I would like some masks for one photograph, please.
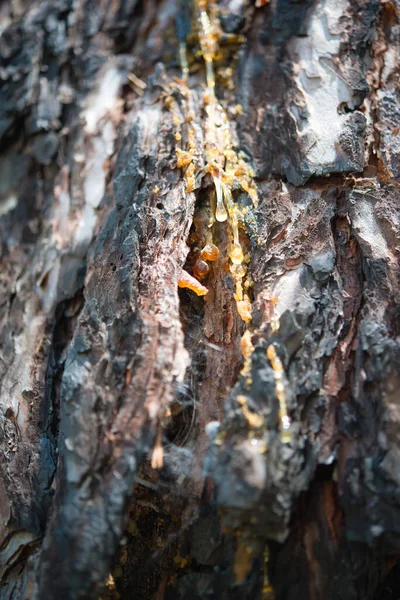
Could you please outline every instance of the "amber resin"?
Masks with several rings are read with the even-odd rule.
[[[185,288],[189,289],[194,292],[199,296],[202,296],[208,294],[208,289],[199,282],[196,278],[192,276],[183,269],[181,275],[178,281],[178,287]]]
[[[203,279],[208,275],[209,271],[209,267],[207,263],[203,260],[199,259],[200,260],[197,260],[193,268],[193,272],[195,277],[198,279]]]
[[[205,101],[206,120],[205,125],[205,141],[206,169],[210,174],[214,182],[216,198],[215,219],[219,222],[227,221],[230,233],[231,241],[228,253],[231,265],[230,269],[235,283],[235,299],[239,315],[245,323],[249,323],[251,319],[251,305],[249,297],[243,288],[243,281],[247,270],[244,265],[244,253],[240,243],[239,234],[239,222],[243,223],[244,219],[239,207],[233,198],[232,193],[233,183],[237,184],[249,194],[255,205],[257,201],[257,194],[253,179],[253,173],[251,169],[235,151],[233,137],[229,120],[225,111],[216,97],[215,88],[214,62],[219,48],[218,40],[222,32],[217,15],[216,2],[207,2],[203,0],[197,0],[198,19],[200,27],[199,36],[201,48],[206,67],[207,94]],[[239,266],[244,266],[240,271]]]
[[[202,259],[208,261],[212,262],[217,260],[219,256],[219,250],[217,246],[211,243],[209,244],[208,244],[202,249],[201,254]]]
[[[244,41],[243,37],[224,33],[219,22],[217,4],[214,0],[195,0],[195,26],[205,67],[207,89],[204,95],[204,149],[205,161],[204,172],[210,175],[214,185],[214,192],[210,193],[211,218],[209,223],[210,239],[201,252],[201,261],[213,261],[218,259],[219,251],[212,242],[212,228],[215,221],[222,223],[227,222],[230,241],[228,253],[231,273],[235,284],[235,297],[238,313],[245,323],[251,322],[251,305],[248,293],[248,286],[244,285],[246,277],[245,256],[240,240],[239,228],[244,226],[244,215],[235,201],[232,192],[234,184],[248,194],[256,206],[257,193],[254,181],[254,173],[235,148],[233,132],[226,112],[218,100],[215,91],[215,77],[214,64],[221,52],[220,44],[240,43]],[[194,190],[197,166],[193,133],[187,149],[177,148],[177,166],[184,170],[187,194]],[[186,85],[189,73],[186,44],[181,40],[179,48],[183,86],[189,95],[189,89]],[[205,277],[207,268],[200,263],[192,270],[196,278],[201,279]],[[232,77],[232,69],[228,68],[224,70],[224,79]],[[173,102],[169,101],[168,109],[173,110]],[[174,138],[180,142],[182,138],[180,133]]]

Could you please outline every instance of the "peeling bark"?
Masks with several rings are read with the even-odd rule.
[[[239,237],[248,259],[253,318],[247,327],[238,314],[228,256],[231,235],[225,223],[213,224],[214,242],[221,252],[203,283],[209,290],[203,298],[177,286],[184,268],[192,274],[197,248],[205,244],[213,185],[204,168],[206,95],[204,65],[196,56],[195,31],[189,38],[191,73],[187,85],[181,81],[175,26],[176,15],[185,36],[189,21],[183,5],[173,2],[63,0],[22,2],[0,6],[0,180],[0,598],[258,599],[386,599],[398,597],[400,531],[397,431],[399,395],[399,198],[400,170],[399,3],[389,1],[275,0],[265,3],[219,1],[219,19],[225,34],[244,35],[245,43],[224,49],[216,63],[217,95],[229,117],[232,139],[254,169],[259,202],[255,208],[243,188],[233,188],[236,203],[246,216]],[[282,381],[290,424],[290,443],[284,443],[276,372],[267,352],[272,344],[283,366]],[[193,189],[188,192],[184,169],[176,167],[178,148],[196,154]]]

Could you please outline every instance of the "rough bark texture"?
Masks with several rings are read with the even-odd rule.
[[[207,278],[208,295],[200,299],[177,285],[183,267],[193,266],[191,246],[204,215],[211,182],[198,174],[193,192],[186,193],[182,171],[176,167],[177,116],[184,148],[191,130],[201,163],[204,109],[204,71],[200,59],[194,62],[187,95],[171,82],[180,75],[174,26],[178,3],[171,0],[21,1],[0,4],[0,244],[0,554],[1,598],[66,599],[90,598],[187,599],[268,599],[285,600],[387,600],[399,597],[400,513],[399,227],[400,165],[399,3],[381,0],[275,0],[257,9],[252,2],[219,1],[224,31],[245,34],[246,42],[223,58],[216,90],[231,118],[238,145],[254,168],[260,203],[253,209],[243,193],[236,200],[247,207],[247,235],[241,234],[251,256],[253,353],[249,373],[243,376],[240,340],[245,328],[236,311],[231,274],[226,269],[227,230],[222,223],[214,228],[221,255]],[[285,388],[294,432],[290,444],[281,443],[274,376],[265,348],[274,342],[285,369]],[[152,470],[149,458],[161,438],[164,449],[164,468]],[[223,69],[232,66],[234,87],[224,86]],[[270,327],[273,316],[281,318],[278,332]]]

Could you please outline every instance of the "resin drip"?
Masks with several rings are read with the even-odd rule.
[[[230,122],[224,109],[217,98],[215,90],[216,86],[214,64],[220,50],[219,40],[223,38],[227,43],[241,43],[245,39],[241,36],[223,34],[217,14],[217,6],[215,2],[204,0],[195,0],[195,23],[202,56],[205,66],[206,82],[207,86],[204,96],[204,147],[205,163],[204,172],[210,175],[213,182],[215,191],[210,194],[211,214],[207,246],[215,248],[212,241],[212,228],[215,222],[227,223],[230,239],[228,252],[230,269],[235,285],[234,297],[239,315],[245,323],[251,322],[251,305],[245,280],[249,257],[245,257],[240,240],[239,228],[245,229],[243,214],[233,197],[232,191],[234,183],[237,190],[241,189],[249,195],[254,205],[257,205],[257,193],[253,179],[254,174],[251,168],[236,151]],[[193,149],[189,147],[189,152],[177,149],[177,166],[185,169],[186,191],[193,191],[194,173]],[[187,81],[189,74],[186,46],[181,40],[179,50],[183,80]],[[200,279],[205,277],[206,268],[199,264],[200,268],[194,269],[194,275]],[[203,249],[200,260],[216,260],[207,256]]]

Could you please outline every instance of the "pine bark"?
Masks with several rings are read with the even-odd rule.
[[[400,29],[398,0],[273,0],[266,2],[219,0],[220,20],[225,33],[240,33],[247,41],[221,59],[216,92],[229,115],[239,149],[254,168],[259,200],[255,208],[243,192],[235,199],[247,208],[245,240],[252,282],[251,360],[249,372],[244,376],[241,339],[246,328],[237,312],[227,260],[228,235],[222,223],[214,229],[221,257],[211,268],[204,299],[177,287],[182,270],[193,267],[193,240],[205,213],[212,182],[198,173],[193,190],[187,193],[182,169],[177,168],[177,123],[170,102],[178,106],[178,122],[191,125],[200,162],[203,158],[205,78],[202,60],[194,56],[187,97],[172,83],[180,76],[175,21],[187,23],[185,5],[168,0],[31,0],[0,5],[0,241],[0,598],[66,600],[108,598],[166,599],[387,600],[399,597],[400,514],[399,441],[400,414],[399,289],[400,101],[399,67]],[[274,373],[265,351],[273,343],[283,363],[286,398],[293,431],[290,443],[282,443]],[[163,468],[151,468],[153,448],[163,445]],[[182,125],[179,144],[188,144],[188,125]],[[233,87],[223,79],[231,67]],[[278,314],[279,331],[270,326]]]

